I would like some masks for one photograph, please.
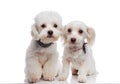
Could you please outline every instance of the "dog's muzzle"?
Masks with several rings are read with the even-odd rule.
[[[48,33],[48,37],[52,37],[53,33],[53,32],[54,31],[50,30],[46,33]]]
[[[71,43],[75,43],[76,42],[76,38],[71,38]]]

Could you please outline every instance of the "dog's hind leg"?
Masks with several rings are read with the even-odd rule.
[[[78,70],[77,69],[71,68],[72,74],[73,75],[78,75],[77,72],[78,74]]]

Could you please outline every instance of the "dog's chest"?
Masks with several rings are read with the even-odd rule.
[[[39,57],[38,58],[38,60],[41,64],[45,64],[45,63],[48,59],[47,55],[45,54],[47,53],[37,52],[36,51],[35,56]]]
[[[77,69],[82,65],[85,61],[84,57],[68,57],[67,60],[71,62],[72,66],[73,67]]]
[[[79,69],[81,66],[81,64],[82,66],[85,60],[79,59],[74,59],[76,60],[72,61],[72,67],[76,68],[74,69]]]

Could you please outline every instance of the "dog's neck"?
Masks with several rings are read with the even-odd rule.
[[[82,46],[80,47],[69,47],[69,50],[74,53],[75,52],[79,52],[77,51],[83,50],[84,54],[86,54],[86,49],[85,45],[88,44],[84,42]]]
[[[44,48],[46,48],[50,47],[53,43],[53,42],[48,43],[44,43],[39,40],[36,41],[39,45],[40,46]]]

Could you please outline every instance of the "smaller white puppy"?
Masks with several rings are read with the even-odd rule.
[[[25,67],[26,81],[30,82],[28,83],[33,83],[39,81],[42,76],[44,80],[50,80],[48,81],[54,80],[55,76],[57,75],[58,69],[58,55],[57,46],[56,42],[61,34],[62,22],[61,16],[58,13],[49,11],[48,12],[46,11],[47,12],[42,12],[35,17],[35,22],[32,26],[32,29],[31,34],[33,38],[30,45],[27,50],[26,57],[26,69]]]
[[[91,28],[88,27],[83,23],[79,21],[75,21],[71,22],[67,25],[65,27],[63,32],[64,42],[65,48],[64,46],[63,61],[62,59],[63,67],[62,72],[60,76],[58,77],[60,81],[62,81],[66,80],[69,74],[70,64],[71,62],[72,74],[77,74],[78,76],[78,82],[85,83],[87,79],[86,78],[87,75],[91,75],[95,73],[96,73],[95,63],[93,58],[92,56],[92,52],[91,47],[94,41],[95,37],[95,31]]]

